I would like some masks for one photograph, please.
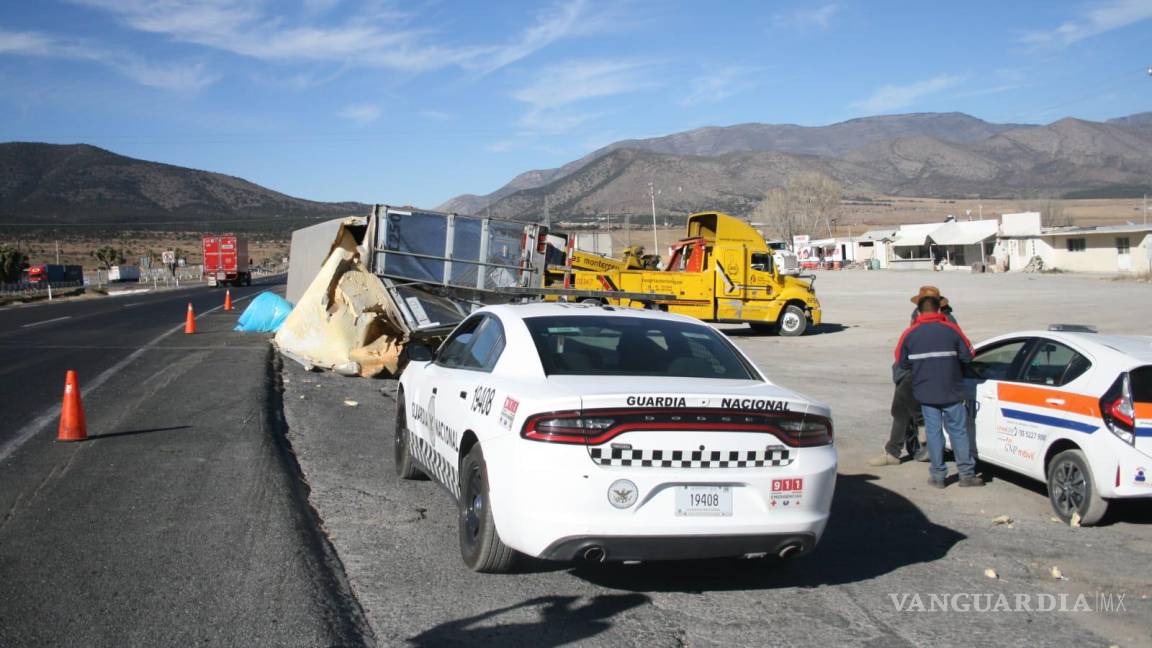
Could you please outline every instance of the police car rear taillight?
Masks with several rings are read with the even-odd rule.
[[[1130,376],[1126,373],[1121,376],[1105,394],[1101,401],[1100,405],[1102,416],[1107,428],[1116,436],[1130,445],[1135,445],[1135,409],[1133,403]]]
[[[833,432],[831,422],[826,419],[815,417],[808,417],[802,420],[781,421],[776,424],[787,438],[780,439],[786,444],[795,447],[806,447],[828,445],[833,442]]]
[[[582,416],[577,412],[569,413],[553,413],[529,417],[521,434],[525,438],[541,441],[560,443],[584,444],[589,438],[597,435],[612,427],[616,420],[606,417],[590,417]]]
[[[805,414],[753,412],[700,408],[677,409],[604,409],[546,413],[529,417],[521,432],[522,438],[544,442],[599,445],[627,432],[640,431],[703,433],[711,432],[741,432],[770,434],[789,447],[807,447],[828,445],[833,442],[832,422],[824,417]]]

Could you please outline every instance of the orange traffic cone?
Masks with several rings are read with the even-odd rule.
[[[230,290],[226,289],[225,298],[223,308],[224,311],[229,311],[233,310],[232,301],[230,295]]]
[[[192,304],[189,301],[188,305],[184,332],[187,334],[192,334],[196,333],[195,315]]]
[[[66,379],[61,414],[58,431],[58,441],[82,441],[87,438],[86,425],[76,371],[69,369],[66,373]]]

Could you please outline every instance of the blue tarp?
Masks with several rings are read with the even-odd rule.
[[[234,330],[244,332],[276,332],[293,308],[291,303],[279,296],[270,292],[265,292],[256,297],[241,315]]]

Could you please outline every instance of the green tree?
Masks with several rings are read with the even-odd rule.
[[[108,270],[115,265],[120,265],[125,263],[125,255],[123,251],[111,246],[104,246],[91,251],[91,256],[100,264],[103,269]]]
[[[22,277],[23,271],[27,265],[28,257],[21,251],[15,248],[5,245],[0,245],[0,283],[11,283],[19,281]]]

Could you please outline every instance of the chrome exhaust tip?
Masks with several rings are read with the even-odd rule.
[[[592,546],[585,549],[582,555],[584,560],[588,562],[592,562],[603,563],[606,559],[606,553],[602,547],[598,546]]]
[[[782,559],[793,557],[799,554],[802,548],[799,543],[790,543],[779,549],[778,556]]]

